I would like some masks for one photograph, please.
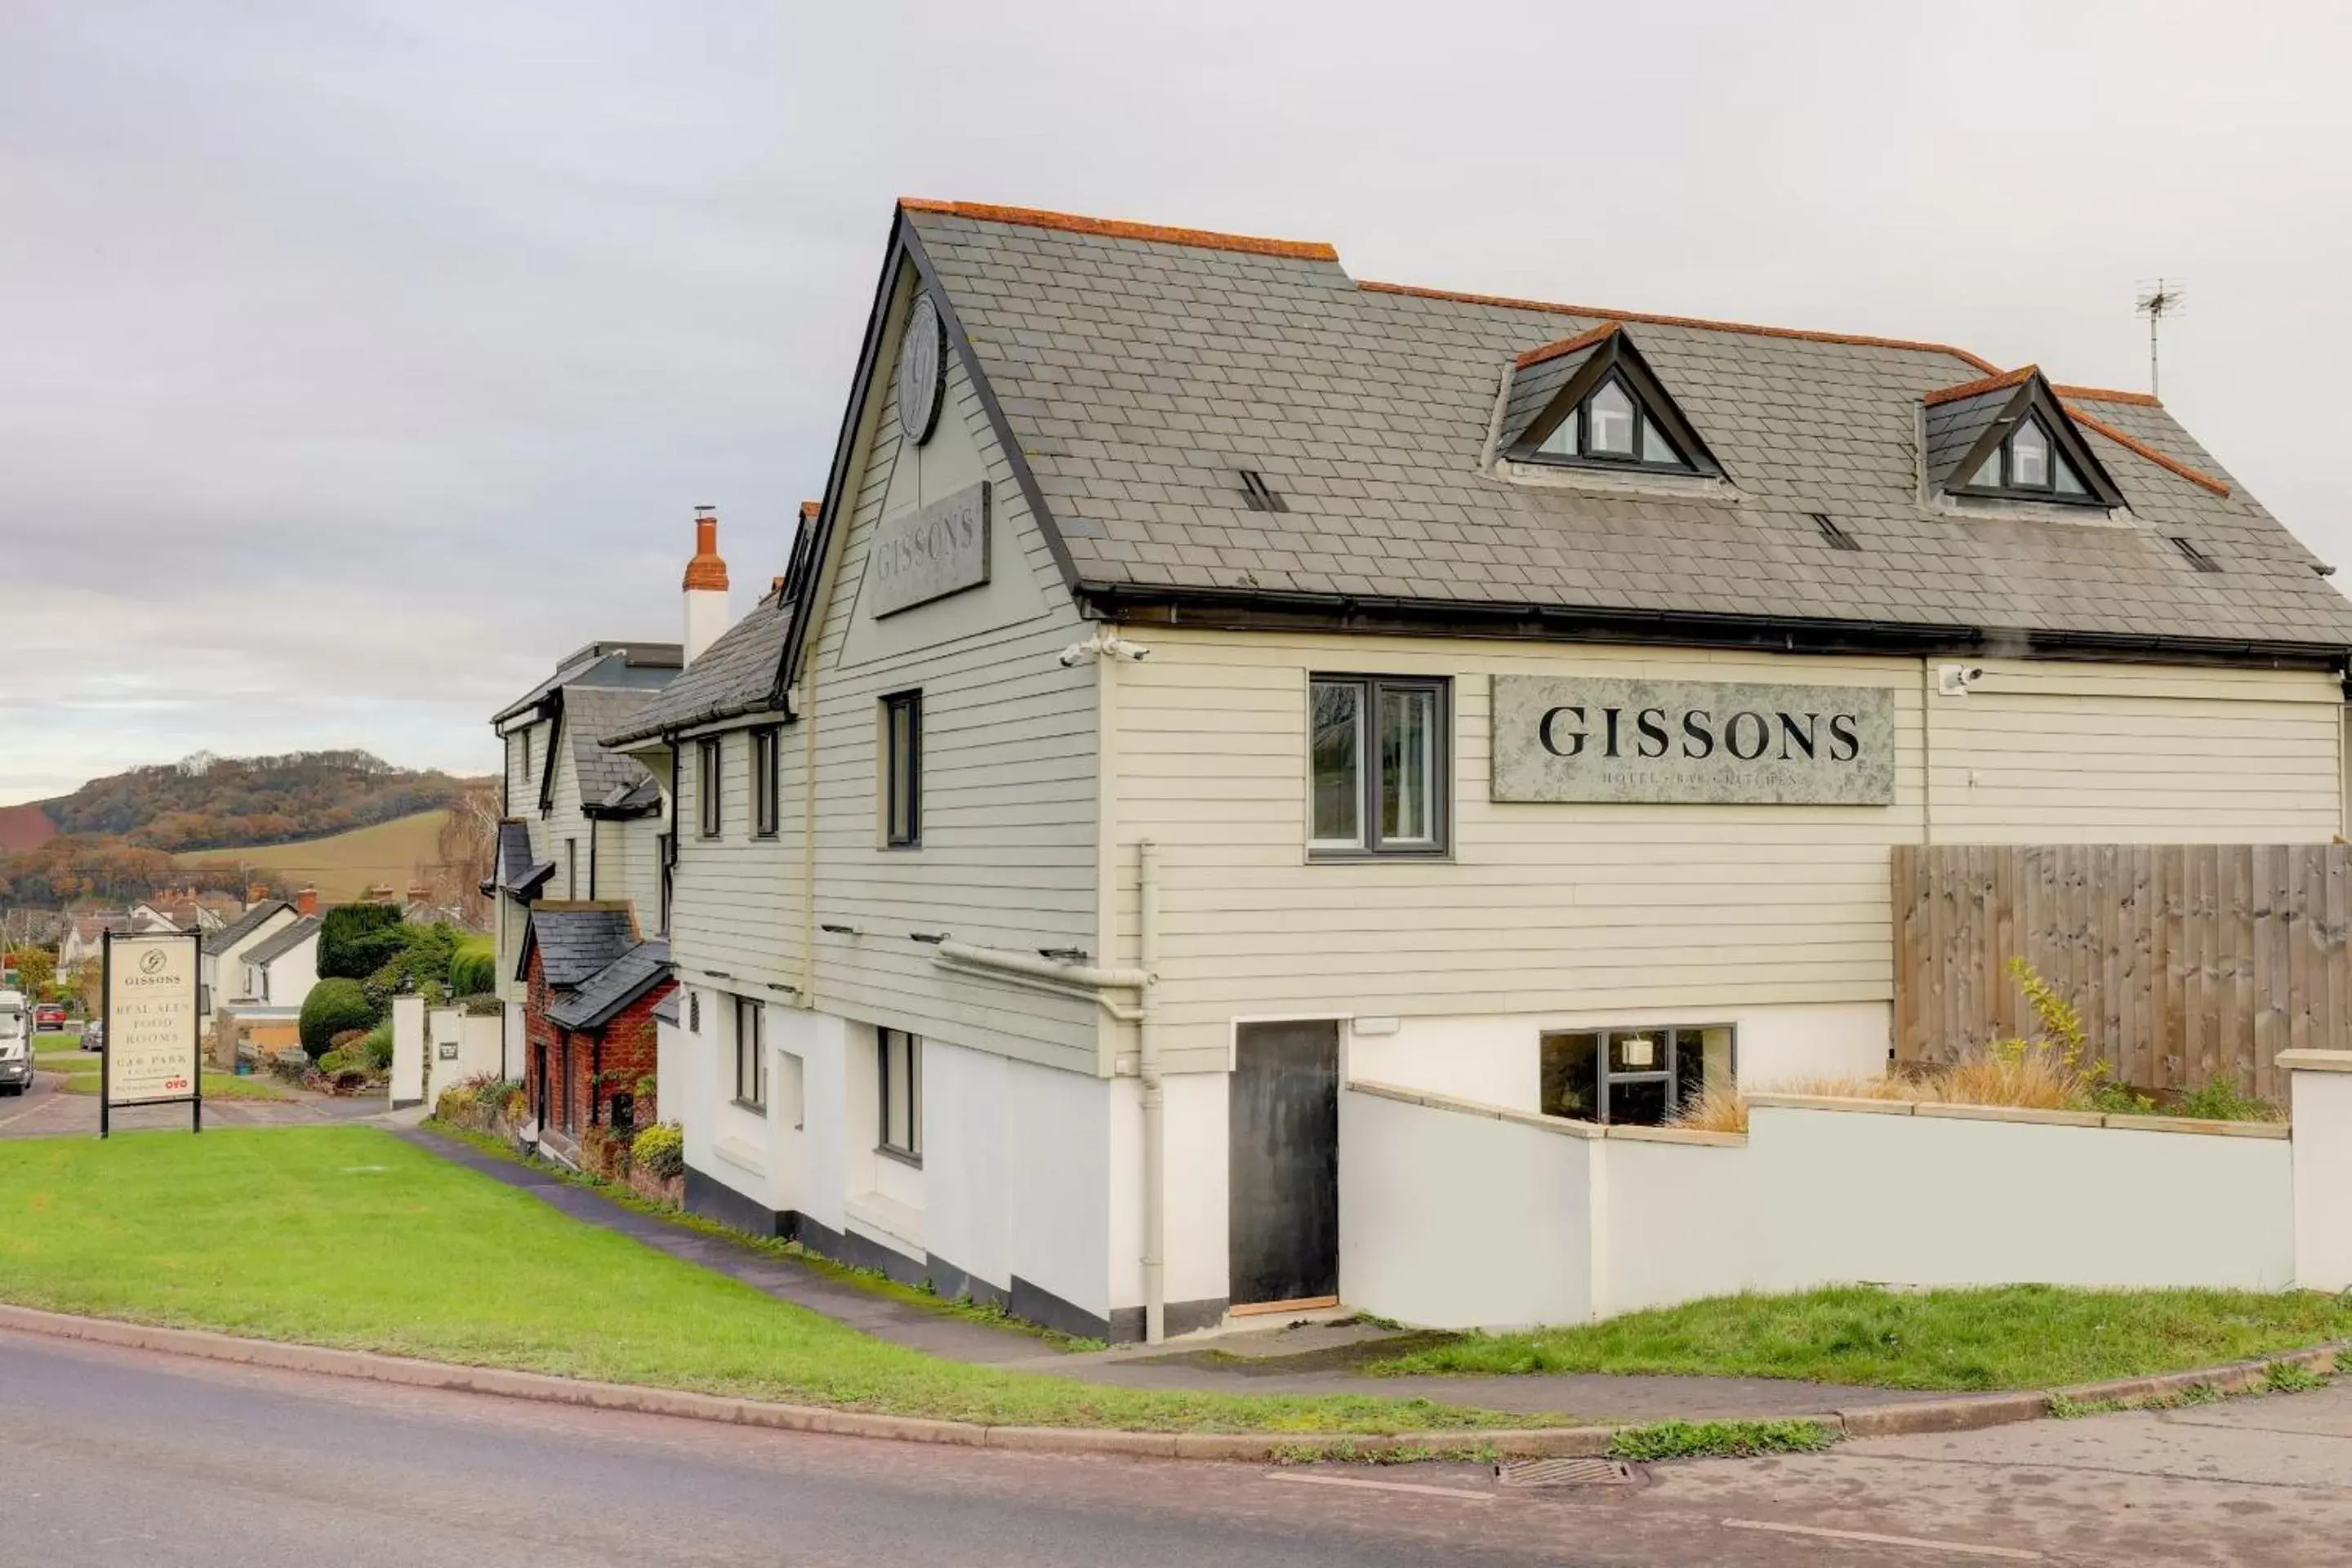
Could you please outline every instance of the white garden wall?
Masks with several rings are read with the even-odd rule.
[[[1781,1292],[1846,1281],[1912,1286],[1979,1286],[2024,1282],[2111,1288],[2201,1286],[2273,1290],[2296,1282],[2295,1149],[2280,1129],[2221,1123],[2189,1131],[2149,1119],[2077,1119],[1873,1102],[1755,1104],[1748,1136],[1589,1126],[1359,1080],[1341,1101],[1341,1293],[1350,1307],[1416,1323],[1457,1328],[1577,1321],[1747,1289]],[[2352,1211],[2352,1159],[2331,1200]],[[2338,1110],[2344,1140],[2352,1140],[2352,1093]],[[2352,1225],[2346,1226],[2346,1267],[2352,1269]]]

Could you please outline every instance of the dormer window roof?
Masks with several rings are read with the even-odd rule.
[[[1521,462],[1689,475],[1720,475],[1720,468],[1620,324],[1612,322],[1518,356],[1513,366],[1497,451],[1506,458]]]
[[[1925,400],[1928,480],[1933,487],[1959,497],[2033,500],[2105,509],[2122,508],[2126,502],[2053,390],[2035,367],[1929,394]]]

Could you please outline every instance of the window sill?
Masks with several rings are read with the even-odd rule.
[[[764,1119],[767,1113],[767,1108],[764,1103],[738,1098],[732,1099],[729,1102],[733,1108]]]
[[[926,1253],[922,1212],[877,1193],[871,1192],[849,1195],[845,1204],[845,1216],[851,1224],[875,1233],[920,1259]]]
[[[918,1170],[923,1168],[922,1155],[881,1142],[875,1147],[876,1153]]]
[[[1450,862],[1454,858],[1449,846],[1425,849],[1373,849],[1307,848],[1306,858],[1311,863]]]

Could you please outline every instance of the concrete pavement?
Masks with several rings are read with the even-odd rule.
[[[2263,1397],[2150,1415],[2114,1415],[1957,1435],[1857,1441],[1823,1455],[1656,1467],[1634,1485],[1510,1492],[1474,1466],[1306,1468],[1035,1456],[761,1431],[238,1368],[0,1332],[0,1567],[249,1563],[267,1568],[344,1560],[386,1565],[839,1563],[1298,1565],[1572,1563],[1785,1568],[1822,1563],[2192,1563],[2267,1568],[2342,1562],[2352,1533],[2352,1390]]]

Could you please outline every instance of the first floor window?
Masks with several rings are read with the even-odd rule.
[[[578,866],[577,839],[566,838],[564,842],[566,879],[566,900],[576,900],[578,896]]]
[[[921,696],[919,690],[892,695],[882,699],[884,828],[887,847],[915,847],[920,845],[921,823],[922,742]]]
[[[734,997],[735,1022],[734,1037],[734,1098],[738,1103],[751,1109],[764,1110],[766,1102],[764,1045],[764,1010],[762,1003],[751,997]]]
[[[696,788],[699,836],[707,838],[719,837],[722,829],[722,820],[720,794],[721,741],[715,737],[698,742]]]
[[[1540,1036],[1540,1110],[1545,1114],[1588,1121],[1657,1125],[1671,1120],[1679,1110],[1696,1104],[1711,1089],[1729,1092],[1735,1081],[1734,1031],[1728,1026],[1681,1026],[1549,1032]]]
[[[1438,679],[1317,676],[1311,679],[1309,710],[1310,849],[1322,854],[1433,854],[1445,847],[1447,682]]]
[[[658,869],[658,931],[666,935],[669,932],[674,886],[675,858],[675,838],[670,833],[656,836],[656,848]]]
[[[884,1151],[919,1161],[921,1153],[921,1038],[903,1030],[882,1028],[877,1030],[877,1065],[880,1090],[879,1144]]]
[[[780,819],[780,768],[781,731],[773,727],[753,731],[751,747],[754,832],[759,837],[773,837],[778,833]]]

